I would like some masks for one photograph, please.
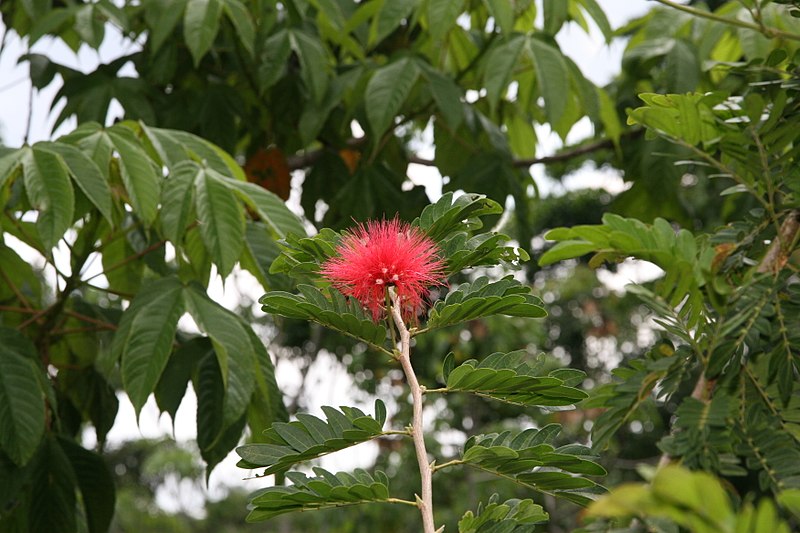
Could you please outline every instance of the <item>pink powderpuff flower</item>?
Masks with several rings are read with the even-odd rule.
[[[373,320],[377,321],[384,315],[387,287],[394,286],[402,307],[401,311],[405,321],[415,319],[424,309],[424,298],[428,293],[428,286],[445,284],[444,261],[440,259],[438,245],[420,229],[394,219],[390,220],[370,221],[345,234],[336,250],[337,254],[322,265],[321,272],[343,295],[354,297],[372,313]]]

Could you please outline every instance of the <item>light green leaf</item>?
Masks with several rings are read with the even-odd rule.
[[[598,4],[596,0],[578,0],[585,10],[597,25],[604,37],[607,44],[610,43],[613,36],[613,30],[609,22],[605,12],[602,7]]]
[[[513,73],[518,64],[517,59],[525,43],[525,37],[515,33],[503,43],[490,51],[486,59],[486,67],[484,73],[484,84],[487,94],[487,98],[492,109],[496,108],[499,101],[504,95]]]
[[[392,124],[409,94],[419,75],[419,71],[415,63],[410,59],[406,57],[388,64],[378,69],[369,81],[367,85],[365,97],[366,111],[370,127],[376,138],[380,137]]]
[[[111,191],[106,177],[91,158],[82,151],[70,145],[58,142],[52,143],[37,143],[36,148],[48,151],[56,154],[62,159],[74,181],[87,197],[93,203],[108,222],[113,226],[113,220]]]
[[[555,124],[560,120],[566,109],[570,90],[568,69],[561,52],[550,45],[536,38],[529,38],[527,42],[536,73],[538,85],[545,102],[545,111],[548,121]]]
[[[597,250],[597,245],[590,242],[575,240],[564,240],[556,244],[541,256],[539,262],[540,266],[545,266],[567,259],[575,258]]]
[[[179,280],[174,277],[160,279],[144,286],[122,316],[118,330],[114,338],[113,348],[117,356],[121,358],[121,370],[124,387],[138,415],[147,398],[155,389],[171,353],[178,321],[184,312],[183,288]]]
[[[30,341],[15,330],[7,328],[0,328],[0,447],[14,463],[21,466],[26,464],[36,451],[44,433],[45,425],[45,397],[40,387],[39,370],[36,363],[37,355],[35,347]]]
[[[242,45],[251,57],[254,53],[255,35],[255,27],[253,19],[246,6],[239,0],[223,0],[225,13],[233,25],[236,30],[237,35]]]
[[[428,86],[439,110],[446,123],[452,130],[456,130],[464,119],[464,113],[461,100],[462,94],[461,88],[451,79],[443,75],[438,71],[428,66],[427,63],[422,62],[422,71],[424,76],[428,82]]]
[[[118,124],[108,130],[108,134],[119,156],[121,176],[131,203],[136,215],[144,221],[146,225],[150,226],[157,216],[160,187],[159,180],[153,163],[130,130]]]
[[[502,504],[498,503],[499,499],[497,494],[493,494],[487,505],[480,503],[476,515],[471,511],[467,511],[458,523],[459,533],[477,533],[481,531],[508,532],[521,533],[533,530],[533,525],[548,521],[549,516],[540,505],[536,504],[531,499],[519,500],[508,500]]]
[[[0,157],[0,190],[4,186],[6,182],[14,176],[17,170],[21,167],[26,151],[25,149],[17,149],[19,150],[14,150]]]
[[[31,150],[27,150],[23,160],[23,176],[27,197],[32,206],[39,211],[36,224],[39,235],[46,248],[52,248],[62,237],[71,224],[74,210],[74,193],[65,164],[58,156],[50,152],[35,147]]]
[[[239,258],[244,244],[244,214],[242,208],[229,188],[225,183],[225,178],[209,168],[201,170],[195,177],[196,203],[196,208],[203,240],[214,262],[217,266],[220,275],[224,278],[229,274]]]
[[[218,32],[222,7],[220,0],[188,0],[184,15],[184,37],[194,61],[195,66],[199,65],[200,61],[210,48]]]

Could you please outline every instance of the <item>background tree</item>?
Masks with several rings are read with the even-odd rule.
[[[352,220],[397,212],[410,221],[428,204],[421,187],[406,184],[407,164],[434,165],[444,177],[443,190],[482,192],[501,202],[514,198],[513,218],[496,221],[537,259],[548,248],[541,237],[548,228],[599,223],[608,211],[651,224],[659,216],[693,233],[696,249],[712,255],[679,256],[696,270],[674,261],[675,250],[624,247],[631,244],[602,241],[609,224],[569,234],[570,245],[561,245],[546,261],[554,266],[527,267],[523,273],[552,306],[550,322],[532,329],[507,319],[471,323],[467,334],[444,330],[423,348],[432,355],[419,373],[432,382],[440,372],[441,355],[491,354],[503,339],[532,343],[557,359],[588,370],[589,385],[607,382],[616,360],[633,360],[633,370],[621,370],[631,390],[617,384],[600,389],[596,407],[620,406],[595,427],[594,444],[607,443],[612,486],[632,460],[660,458],[656,443],[669,432],[671,416],[683,404],[676,424],[682,431],[661,442],[671,455],[684,457],[684,463],[725,475],[748,474],[734,479],[740,493],[779,490],[793,484],[792,470],[748,447],[747,435],[774,417],[789,450],[795,450],[796,348],[791,329],[794,238],[780,229],[793,220],[796,205],[795,145],[790,126],[793,115],[798,27],[796,2],[717,2],[712,12],[663,0],[649,14],[614,32],[594,0],[536,2],[379,2],[180,0],[127,3],[5,1],[0,8],[5,25],[32,44],[47,34],[75,48],[101,45],[108,25],[116,26],[132,51],[86,75],[30,53],[31,78],[37,88],[60,80],[58,122],[74,116],[80,125],[75,131],[51,143],[4,150],[0,156],[0,196],[3,200],[1,393],[10,400],[0,419],[3,522],[34,531],[60,525],[66,531],[85,520],[91,531],[104,529],[110,518],[112,480],[99,455],[79,446],[79,430],[86,421],[97,430],[99,453],[117,410],[114,390],[125,390],[138,410],[151,393],[173,417],[190,380],[199,394],[198,447],[211,468],[237,443],[247,422],[256,438],[271,421],[285,418],[267,353],[250,329],[250,308],[235,316],[208,299],[204,289],[213,271],[226,275],[238,265],[254,274],[264,289],[292,289],[292,280],[268,270],[278,251],[276,240],[311,227],[341,228]],[[272,355],[312,362],[321,349],[340,357],[366,392],[389,387],[394,377],[391,369],[365,347],[304,322],[287,321],[258,330],[270,333]],[[726,323],[738,349],[672,324],[655,345],[649,311],[631,296],[612,293],[596,280],[598,260],[633,255],[659,264],[668,274],[644,296],[661,320],[671,320],[673,306],[712,326]],[[597,88],[560,51],[554,36],[570,20],[586,28],[591,19],[608,39],[628,37],[621,73],[607,88]],[[631,187],[620,195],[574,193],[564,198],[541,198],[528,172],[531,165],[544,164],[554,176],[564,176],[587,162],[620,170]],[[556,417],[568,430],[566,440],[585,439],[596,410],[582,418],[494,408],[471,399],[469,420],[444,410],[438,428],[456,430],[460,436],[534,418],[541,425]],[[547,124],[564,139],[574,124],[585,115],[596,135],[553,156],[536,159],[536,124]],[[719,409],[726,423],[687,429],[694,419],[690,398],[699,374],[728,383],[693,399]],[[304,169],[300,203],[305,213],[305,227],[280,202],[289,192],[291,171]],[[626,109],[641,107],[640,93],[722,92],[706,101],[698,97],[647,100],[628,125]],[[570,527],[573,510],[545,501],[554,527]],[[718,448],[721,426],[734,427],[742,451]],[[418,137],[432,133],[436,149],[433,161],[415,155]],[[733,382],[752,373],[742,392],[776,401],[741,402]],[[628,403],[631,392],[675,392],[665,399]],[[693,373],[681,379],[659,365],[684,360]],[[578,262],[550,263],[592,251],[604,252],[588,264]],[[781,270],[767,281],[757,267],[780,259]],[[741,315],[759,290],[773,298]],[[177,328],[177,320],[188,310],[198,329]],[[386,516],[365,517],[364,530],[379,528]],[[785,243],[769,261],[764,241]],[[688,109],[698,111],[676,129],[668,127]],[[118,75],[124,64],[135,65],[137,79]],[[379,455],[391,475],[395,450]],[[667,227],[631,225],[650,235]],[[125,116],[107,117],[113,99]],[[681,306],[677,296],[693,295],[692,306]],[[730,126],[744,117],[759,126]],[[778,350],[787,357],[749,355]],[[724,368],[708,367],[708,353]],[[695,342],[693,357],[680,345]],[[304,398],[289,399],[293,413]],[[487,496],[469,493],[470,504]],[[737,355],[748,364],[731,366]]]

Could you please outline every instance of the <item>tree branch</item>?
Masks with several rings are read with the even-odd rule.
[[[411,434],[414,443],[421,480],[421,498],[417,495],[417,503],[422,517],[424,533],[437,533],[433,517],[432,494],[432,466],[428,463],[427,452],[424,441],[423,422],[423,389],[419,384],[410,361],[410,347],[411,335],[402,318],[399,298],[393,287],[389,287],[388,292],[391,302],[390,308],[395,324],[400,335],[400,354],[398,358],[401,364],[412,393],[413,405],[413,414]]]

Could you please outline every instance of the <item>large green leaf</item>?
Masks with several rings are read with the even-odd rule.
[[[301,75],[312,101],[319,103],[325,95],[331,70],[328,61],[328,55],[319,37],[300,30],[291,30],[289,34],[289,42],[292,49],[298,56],[301,64]]]
[[[287,317],[315,321],[325,326],[362,340],[376,347],[381,347],[386,339],[386,329],[383,325],[374,323],[355,299],[348,300],[339,292],[333,289],[323,292],[315,287],[308,285],[299,285],[300,295],[279,291],[269,292],[260,298],[259,302],[265,312]]]
[[[479,503],[476,513],[468,510],[458,523],[459,533],[495,532],[516,533],[533,533],[537,528],[536,524],[541,524],[549,519],[548,513],[544,511],[541,505],[535,504],[531,499],[519,500],[509,500],[500,504],[498,494],[493,494],[486,505]]]
[[[382,429],[386,415],[386,408],[380,400],[376,400],[374,417],[370,417],[357,408],[341,407],[341,412],[326,405],[322,408],[326,416],[325,421],[308,414],[297,414],[297,420],[287,423],[276,423],[264,432],[265,437],[261,443],[241,445],[236,451],[242,459],[237,466],[244,468],[251,468],[267,467],[262,474],[267,475],[287,469],[298,462],[307,461],[385,435]]]
[[[241,0],[224,0],[224,11],[236,30],[237,36],[243,46],[251,57],[254,53],[256,31],[253,19],[247,7],[243,4]]]
[[[187,390],[187,386],[201,359],[207,355],[213,355],[213,348],[209,338],[197,336],[185,342],[171,355],[155,389],[155,398],[158,406],[163,412],[167,412],[172,419],[174,425],[177,411]]]
[[[59,157],[51,152],[34,147],[26,151],[23,163],[23,174],[26,193],[30,204],[39,211],[36,224],[39,235],[43,243],[48,249],[53,247],[62,237],[71,224],[74,210],[74,192],[70,182],[66,166]]]
[[[525,349],[513,352],[505,353],[498,352],[491,354],[479,363],[472,359],[449,371],[445,377],[447,387],[440,392],[469,392],[509,403],[530,406],[557,407],[570,406],[588,397],[586,393],[570,385],[582,380],[585,373],[574,369],[556,369],[545,375],[540,374],[542,361],[531,361]],[[450,367],[446,362],[445,367]]]
[[[527,40],[527,44],[532,58],[540,91],[544,99],[545,105],[545,113],[550,123],[557,124],[566,110],[570,89],[568,67],[560,51],[543,41],[534,37]]]
[[[120,166],[120,172],[131,204],[136,214],[149,226],[157,217],[160,188],[159,180],[154,164],[131,131],[127,128],[119,124],[108,130],[108,134],[119,156]]]
[[[402,58],[378,69],[367,84],[365,97],[366,112],[370,127],[376,138],[380,138],[390,126],[403,105],[419,75],[419,71],[415,62],[408,58]]]
[[[181,283],[176,277],[166,277],[150,283],[141,290],[123,315],[113,343],[113,348],[116,355],[121,358],[121,370],[124,387],[135,409],[137,414],[157,385],[171,353],[178,321],[184,312],[183,288]]]
[[[86,518],[86,525],[89,533],[105,533],[108,529],[114,514],[116,496],[114,479],[107,465],[101,456],[84,448],[73,441],[65,438],[59,438],[59,443],[69,461],[74,472],[81,495]]]
[[[541,300],[529,294],[530,289],[510,276],[491,283],[486,276],[481,276],[473,282],[463,284],[451,290],[443,301],[438,301],[430,311],[428,323],[428,328],[439,328],[495,314],[501,314],[509,316],[540,318],[546,316],[546,312],[541,305]]]
[[[143,0],[145,20],[150,30],[148,43],[152,48],[152,52],[154,55],[158,52],[162,45],[173,33],[178,23],[184,15],[187,0]]]
[[[442,39],[456,23],[456,20],[463,10],[464,0],[442,0],[434,2],[428,2],[427,6],[428,32],[435,41]]]
[[[77,478],[67,456],[55,436],[50,436],[43,441],[34,463],[33,484],[29,506],[28,531],[35,533],[73,533],[77,531],[76,494]]]
[[[389,499],[388,476],[377,470],[373,476],[361,469],[356,469],[352,475],[344,472],[334,474],[315,466],[312,471],[319,477],[310,477],[298,472],[290,472],[285,476],[292,482],[291,486],[277,486],[264,489],[258,492],[251,502],[252,508],[247,518],[248,522],[264,521],[284,513],[320,509],[371,502],[384,502]]]
[[[162,183],[161,198],[161,208],[159,215],[164,236],[176,246],[181,245],[195,201],[195,184],[199,175],[202,171],[198,164],[192,161],[184,161],[171,168],[169,175]]]
[[[13,329],[0,328],[0,447],[17,465],[23,465],[28,462],[36,451],[45,429],[45,398],[40,386],[40,380],[37,374],[41,372],[36,364],[37,354],[35,347],[28,339]]]
[[[185,291],[190,313],[202,331],[206,333],[211,339],[218,362],[224,386],[224,404],[223,427],[228,428],[243,416],[255,389],[255,374],[256,356],[246,326],[240,318],[211,299],[200,286],[193,285]]]
[[[37,143],[36,148],[57,154],[65,164],[74,181],[110,224],[113,224],[111,189],[108,184],[107,178],[93,160],[82,151],[71,145],[59,142],[49,143]]]
[[[490,51],[486,59],[486,67],[484,73],[484,84],[489,102],[492,109],[496,108],[507,87],[518,64],[517,59],[525,43],[525,37],[517,34],[510,37],[504,42]]]
[[[184,16],[184,38],[193,58],[195,66],[199,65],[201,60],[211,47],[218,32],[222,8],[221,0],[187,0]]]
[[[299,217],[293,213],[277,195],[255,184],[230,178],[225,178],[223,183],[238,194],[247,205],[253,209],[270,229],[272,234],[276,237],[283,238],[290,234],[305,236],[306,231]]]
[[[245,226],[243,210],[225,182],[225,178],[211,168],[200,169],[195,178],[196,206],[201,232],[204,242],[220,274],[224,278],[229,274],[238,260],[243,247]]]

